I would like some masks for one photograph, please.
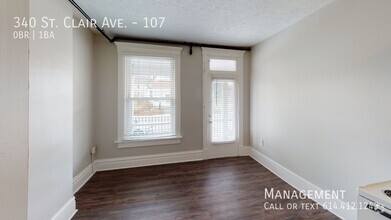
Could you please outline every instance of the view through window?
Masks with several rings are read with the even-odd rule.
[[[127,56],[124,56],[125,69],[124,104],[124,139],[134,139],[139,138],[144,139],[156,137],[172,136],[176,133],[175,122],[176,97],[175,92],[175,59],[170,57]]]

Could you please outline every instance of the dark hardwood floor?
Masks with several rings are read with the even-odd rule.
[[[77,207],[78,211],[74,219],[123,219],[148,220],[157,219],[161,220],[182,219],[233,219],[237,220],[248,219],[339,219],[328,211],[320,209],[312,210],[302,210],[299,203],[314,203],[310,200],[265,200],[265,188],[277,190],[294,190],[293,188],[258,163],[249,157],[236,157],[195,162],[145,167],[101,172],[96,173],[76,195]],[[298,203],[299,210],[265,210],[264,202],[279,203],[285,208],[287,203]]]

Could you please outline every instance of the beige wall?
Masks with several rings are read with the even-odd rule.
[[[100,36],[96,36],[95,41],[95,53],[94,61],[96,65],[94,70],[95,78],[95,115],[94,117],[96,124],[94,131],[97,145],[97,159],[153,154],[195,150],[201,150],[203,142],[202,127],[202,55],[201,48],[197,47],[193,47],[193,56],[188,53],[189,47],[183,47],[181,58],[181,125],[183,138],[181,143],[176,145],[154,146],[122,149],[118,149],[114,142],[117,137],[117,99],[118,95],[117,88],[117,51],[116,46]],[[249,77],[249,55],[245,55],[245,74]],[[246,133],[244,143],[249,144],[249,132]],[[247,95],[249,86],[245,85]],[[248,131],[248,122],[245,126]],[[244,112],[249,112],[247,107]],[[244,81],[249,83],[248,78]],[[245,122],[249,121],[247,116]],[[247,106],[249,100],[246,100]]]
[[[94,125],[93,116],[93,99],[94,95],[93,86],[93,68],[94,34],[89,29],[79,28],[75,28],[73,31],[73,92],[74,96],[73,103],[73,177],[78,174],[91,163],[90,148],[94,146],[94,142],[93,129]]]
[[[28,17],[28,0],[19,1],[9,0],[1,1],[0,14],[0,117],[0,218],[3,219],[27,219],[27,197],[28,157],[28,39],[20,40],[14,39],[12,34],[14,30],[14,17]]]
[[[269,39],[253,48],[252,55],[251,96],[251,126],[252,146],[295,173],[323,189],[348,189],[346,201],[355,201],[357,186],[383,180],[391,179],[390,167],[391,143],[391,19],[391,0],[345,0],[334,2],[285,31]],[[266,145],[260,148],[259,139],[264,139]]]
[[[70,205],[65,211],[72,213],[75,209],[73,200],[73,174],[72,170],[73,162],[73,139],[72,135],[73,119],[73,76],[72,71],[73,60],[72,29],[66,29],[60,24],[59,28],[55,29],[55,39],[49,40],[30,39],[29,44],[30,57],[29,62],[29,84],[30,88],[29,95],[29,161],[28,198],[28,219],[33,220],[50,219],[70,201]],[[61,0],[30,0],[30,15],[39,18],[46,16],[53,18],[60,22],[67,16],[72,16],[72,9],[69,2]],[[63,219],[70,216],[62,216]]]

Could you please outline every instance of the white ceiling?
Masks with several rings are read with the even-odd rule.
[[[109,0],[75,0],[84,11],[93,18],[97,19],[99,24],[104,17],[111,18],[123,18],[127,29],[112,28],[104,30],[114,36],[120,36],[166,40],[181,41],[210,44],[215,44],[233,46],[251,46],[290,26],[298,21],[334,0],[212,0]],[[143,28],[144,24],[143,17],[165,17],[165,21],[161,29],[147,29]],[[131,23],[137,21],[137,25]]]

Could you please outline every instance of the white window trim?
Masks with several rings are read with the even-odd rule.
[[[115,141],[115,142],[118,146],[116,147],[120,148],[139,147],[147,146],[166,145],[173,144],[177,144],[181,143],[182,136],[167,136],[169,137],[164,137],[145,139],[137,139],[121,141]]]
[[[180,70],[181,72],[180,57],[182,47],[174,47],[145,44],[119,42],[115,42],[118,54],[118,120],[117,139],[116,143],[118,148],[138,147],[147,146],[178,144],[180,143],[182,138],[181,133],[181,118],[180,79]],[[158,56],[171,57],[175,59],[175,70],[176,108],[176,113],[175,118],[176,134],[172,136],[159,137],[144,139],[137,138],[128,140],[123,140],[124,102],[123,98],[124,88],[124,59],[122,59],[122,55],[149,56]]]

